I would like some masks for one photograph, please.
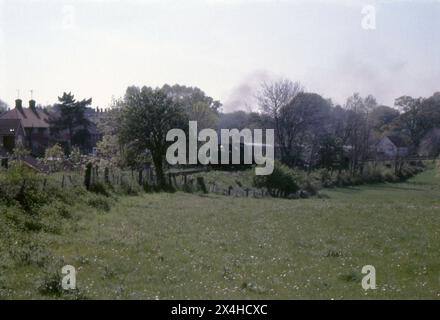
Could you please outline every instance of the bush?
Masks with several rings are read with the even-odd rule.
[[[39,207],[40,207],[49,201],[49,196],[46,192],[42,192],[40,188],[42,181],[33,171],[22,164],[18,163],[14,163],[9,170],[0,176],[0,202],[5,204],[8,206],[18,206],[30,214],[35,214]]]
[[[110,195],[106,188],[106,185],[103,183],[97,181],[89,185],[89,191],[94,193],[108,197]]]
[[[271,175],[261,176],[255,176],[254,181],[254,186],[258,188],[266,188],[271,196],[276,197],[287,197],[291,194],[296,193],[300,189],[298,183],[298,177],[295,171],[284,165],[277,162],[275,164],[273,173]]]
[[[323,169],[319,171],[319,175],[321,183],[323,187],[332,187],[334,186],[334,182],[332,176],[332,172],[327,169]]]
[[[336,184],[339,186],[348,186],[364,184],[370,184],[387,182],[392,183],[406,180],[410,178],[423,171],[424,167],[422,163],[416,162],[412,162],[414,163],[409,163],[402,166],[397,174],[396,174],[394,166],[395,165],[391,166],[387,164],[380,166],[367,166],[363,171],[362,175],[358,174],[353,175],[346,171],[339,173],[336,179]]]
[[[45,150],[45,154],[43,162],[48,166],[50,171],[53,172],[61,170],[63,165],[65,155],[63,149],[59,144],[55,144],[55,145]]]
[[[380,183],[385,181],[384,177],[384,173],[378,168],[371,168],[373,169],[368,169],[364,171],[361,177],[363,182],[366,183]]]
[[[105,199],[107,198],[97,196],[97,197],[90,198],[87,202],[88,205],[98,210],[108,212],[111,208],[108,199]]]
[[[62,283],[62,279],[61,275],[58,271],[52,270],[50,271],[46,271],[41,282],[38,287],[38,291],[43,295],[48,296],[54,296],[58,297],[62,295],[63,293]]]
[[[313,179],[311,178],[306,178],[302,184],[301,185],[301,189],[307,192],[309,195],[314,196],[318,193],[319,189],[321,188],[319,183],[317,181],[313,181]]]
[[[138,195],[141,188],[139,185],[134,186],[134,185],[128,182],[123,179],[121,179],[120,185],[118,189],[116,191],[121,194],[124,195],[130,196],[134,196]]]

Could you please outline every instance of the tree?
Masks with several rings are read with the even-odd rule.
[[[13,157],[18,160],[17,161],[21,163],[26,157],[30,155],[30,151],[26,148],[22,141],[18,141],[14,149],[13,150]]]
[[[340,168],[343,163],[343,159],[340,157],[343,157],[343,146],[340,140],[333,135],[326,135],[323,139],[320,145],[319,156],[319,164],[320,166],[329,170],[332,170],[336,168]]]
[[[386,130],[386,126],[388,126],[392,123],[399,118],[400,113],[396,109],[386,106],[379,106],[373,110],[370,114],[370,122],[373,128],[378,131],[382,131]]]
[[[287,79],[282,79],[282,80],[270,83],[265,82],[261,84],[261,89],[257,96],[261,111],[267,114],[270,114],[273,118],[277,118],[279,115],[279,110],[293,100],[297,95],[303,91],[302,86],[297,82],[293,82]]]
[[[90,122],[85,115],[86,108],[92,103],[92,99],[76,101],[73,94],[64,92],[62,97],[58,97],[59,103],[54,106],[57,115],[50,120],[54,129],[52,129],[55,134],[60,134],[62,131],[67,130],[69,136],[68,145],[69,151],[75,144],[87,149],[89,142],[89,134],[88,129]]]
[[[145,165],[147,159],[144,154],[139,152],[132,144],[125,144],[121,142],[118,134],[121,129],[122,111],[124,107],[124,100],[115,100],[107,111],[100,116],[97,125],[99,131],[103,136],[102,140],[97,143],[97,155],[108,163],[110,166],[114,166],[122,168],[126,167],[135,168],[139,168]]]
[[[211,109],[207,103],[202,102],[198,102],[191,106],[188,112],[188,116],[189,120],[193,121],[197,121],[198,125],[198,129],[201,130],[207,128],[213,129],[217,129],[219,122],[219,116],[216,112]]]
[[[222,129],[237,129],[241,130],[245,128],[248,128],[248,114],[244,111],[238,110],[240,111],[236,111],[229,113],[222,113],[220,116],[219,127]]]
[[[261,111],[273,119],[276,138],[278,142],[283,145],[284,137],[280,122],[281,122],[280,109],[288,104],[298,95],[303,91],[303,89],[299,82],[293,82],[287,79],[283,79],[281,80],[269,83],[265,82],[261,84],[261,88],[257,96],[257,100]],[[288,156],[286,148],[282,147],[281,150],[283,159],[286,159]]]
[[[124,104],[124,100],[114,100],[111,105],[109,109],[102,113],[98,119],[97,124],[98,131],[104,136],[108,135],[112,136],[117,135],[119,130],[121,117],[122,113],[122,109]]]
[[[416,147],[419,145],[424,135],[431,129],[440,125],[440,93],[435,93],[434,95],[428,98],[413,98],[406,95],[395,100],[395,105],[401,108],[402,113],[399,119],[401,130],[409,136]]]
[[[328,128],[325,119],[329,117],[331,106],[329,102],[317,94],[311,93],[299,93],[288,104],[281,107],[278,112],[278,134],[279,138],[278,142],[280,146],[282,154],[282,161],[291,166],[300,164],[302,156],[307,149],[309,155],[307,161],[309,165],[313,162],[313,158],[318,151],[319,141]]]
[[[44,163],[49,166],[50,171],[53,172],[60,170],[61,170],[64,160],[64,156],[65,156],[63,148],[58,144],[55,144],[55,145],[45,150]]]
[[[348,137],[348,141],[351,147],[351,169],[354,174],[358,169],[362,174],[363,168],[363,164],[369,155],[370,145],[371,125],[369,121],[369,115],[374,109],[377,106],[376,99],[370,95],[363,99],[358,93],[355,93],[348,98],[346,103],[345,108],[348,113],[347,121],[348,121],[347,127],[350,128],[350,134]]]
[[[82,155],[80,149],[77,147],[73,147],[70,153],[69,157],[69,161],[73,166],[75,168],[79,168],[81,164],[82,160]]]
[[[101,141],[97,142],[97,156],[107,161],[111,166],[124,167],[125,163],[123,157],[124,153],[122,152],[123,148],[119,142],[117,135],[104,135]]]
[[[121,125],[119,133],[121,143],[129,144],[140,153],[144,153],[148,149],[151,153],[158,180],[159,186],[163,188],[166,186],[166,182],[163,169],[166,152],[170,143],[166,141],[167,132],[172,129],[179,128],[186,128],[187,124],[187,118],[181,105],[175,102],[162,89],[154,89],[147,87],[138,88],[133,86],[128,88],[124,99],[124,106],[122,110]]]
[[[120,143],[118,135],[121,125],[123,101],[121,100],[114,100],[109,110],[102,114],[97,123],[98,131],[103,135],[102,140],[97,143],[97,156],[107,161],[111,166],[122,167],[135,165],[133,157],[129,159],[126,157],[127,153],[123,151],[129,147]]]
[[[162,91],[168,95],[175,102],[180,104],[187,115],[189,120],[198,122],[198,129],[201,130],[207,128],[215,129],[218,127],[219,117],[219,113],[222,106],[220,102],[207,95],[200,89],[196,87],[189,87],[176,84],[172,86],[166,84],[162,87]]]
[[[422,98],[415,99],[409,96],[403,96],[395,99],[395,106],[399,107],[403,113],[400,118],[400,125],[403,130],[407,132],[413,143],[417,145],[421,137],[423,131],[422,126],[420,114],[422,102]]]
[[[219,100],[215,100],[211,97],[206,95],[204,91],[196,87],[189,87],[176,84],[172,86],[166,84],[162,87],[162,91],[176,102],[180,103],[183,109],[187,112],[190,108],[198,103],[203,103],[215,112],[219,113],[222,106]]]
[[[0,99],[0,114],[1,114],[7,111],[8,109],[8,105],[4,101]]]

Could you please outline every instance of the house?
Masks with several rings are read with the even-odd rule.
[[[8,152],[11,153],[15,146],[20,143],[24,143],[25,137],[25,133],[24,129],[20,120],[16,119],[0,119],[0,154],[3,156],[7,154]]]
[[[11,153],[15,147],[20,141],[26,147],[30,149],[33,155],[41,155],[49,143],[50,128],[49,123],[49,116],[47,112],[39,108],[37,109],[35,100],[29,100],[29,108],[23,108],[22,100],[18,99],[15,102],[16,104],[14,109],[8,111],[0,116],[0,148],[7,152]]]
[[[20,120],[14,119],[0,119],[0,159],[2,167],[8,167],[8,159],[13,150],[16,145],[24,142],[25,136],[25,132],[23,128]]]
[[[54,134],[54,130],[51,130],[51,123],[59,114],[56,109],[48,110],[36,107],[36,100],[29,100],[29,108],[24,108],[22,100],[18,99],[15,102],[15,108],[0,115],[0,159],[7,158],[18,144],[22,144],[31,151],[31,155],[38,157],[44,155],[45,149],[53,143],[59,143],[63,146],[69,146],[70,136],[67,130],[63,130],[57,135]],[[103,138],[97,127],[98,120],[105,114],[102,110],[97,109],[87,108],[85,112],[85,117],[89,120],[89,124],[86,129],[79,127],[74,127],[75,133],[81,130],[87,130],[87,144],[84,144],[84,151],[88,152],[92,152],[97,143]]]
[[[377,143],[375,147],[376,151],[376,155],[381,158],[387,158],[387,159],[400,157],[404,157],[409,155],[410,147],[402,137],[396,136],[385,136]]]

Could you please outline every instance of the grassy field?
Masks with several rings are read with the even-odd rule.
[[[370,298],[421,298],[440,299],[440,180],[431,169],[405,183],[325,190],[325,197],[302,200],[253,199],[179,193],[173,194],[148,194],[140,196],[120,198],[109,212],[90,211],[80,212],[80,219],[68,222],[74,225],[61,235],[42,233],[34,235],[34,240],[50,249],[51,255],[59,259],[58,264],[71,264],[77,268],[77,283],[80,294],[74,297],[97,299],[107,298],[114,299],[280,299],[317,298],[329,299]],[[38,287],[54,270],[44,263],[31,263],[25,266],[3,264],[0,268],[0,298],[72,298],[72,295],[51,296],[42,294]],[[377,290],[364,291],[361,286],[361,270],[364,265],[374,265],[377,272]]]

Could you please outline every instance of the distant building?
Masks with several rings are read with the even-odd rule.
[[[0,145],[1,153],[11,153],[17,144],[21,143],[31,151],[33,155],[41,155],[49,143],[50,128],[49,123],[49,116],[47,112],[41,109],[36,107],[36,103],[33,99],[29,101],[29,108],[23,108],[21,100],[17,98],[15,108],[6,112],[0,116]]]
[[[396,136],[384,136],[376,145],[376,156],[384,158],[390,158],[403,157],[408,156],[410,151],[410,147],[402,137]]]

